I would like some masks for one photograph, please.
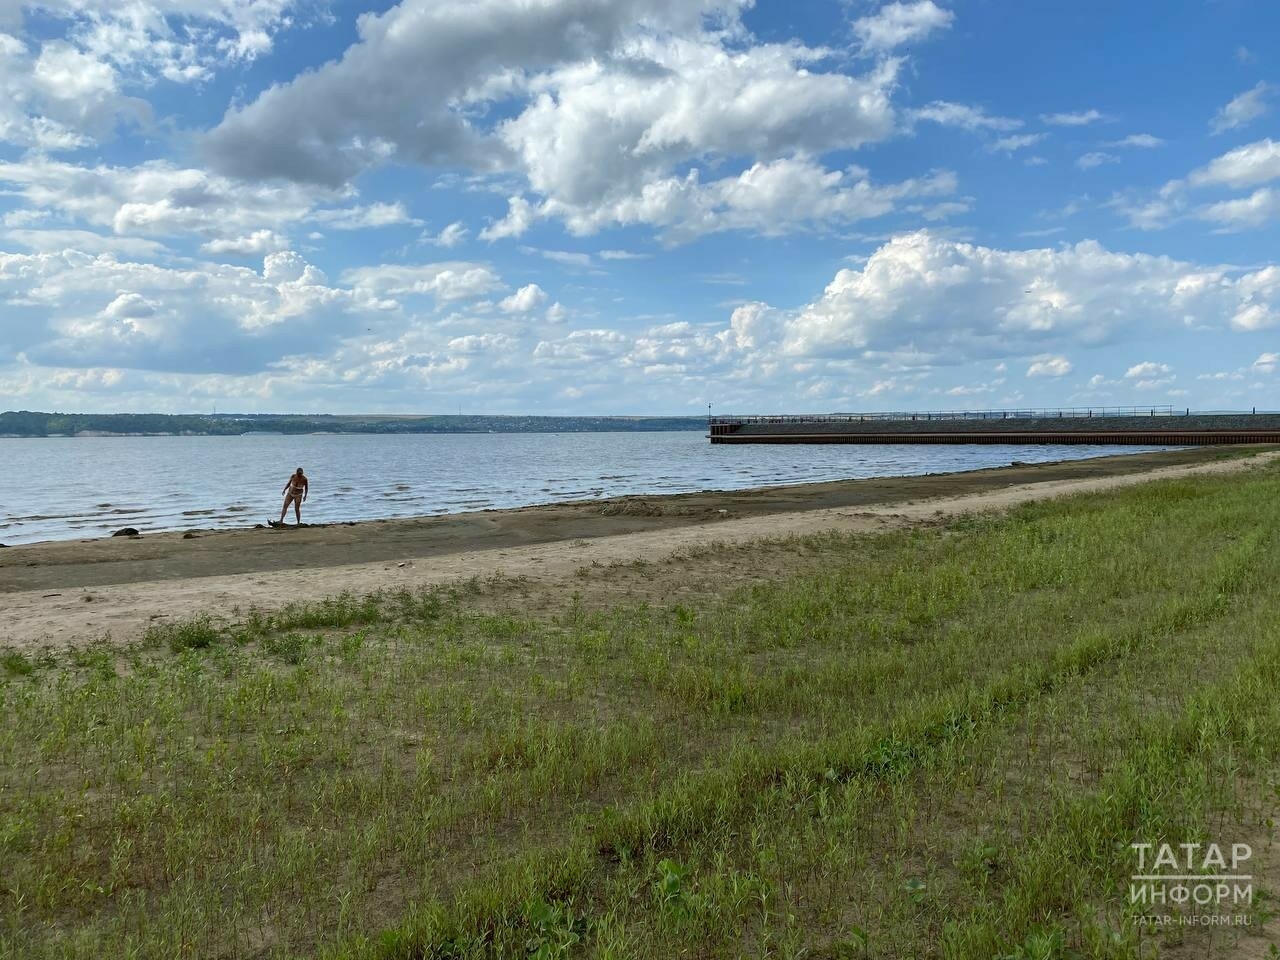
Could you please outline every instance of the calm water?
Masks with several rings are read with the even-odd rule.
[[[0,439],[0,543],[13,544],[55,539],[100,537],[126,525],[149,531],[253,525],[278,516],[286,477],[301,464],[313,484],[303,520],[323,522],[433,514],[642,493],[671,493],[838,479],[958,471],[1011,463],[1081,458],[1159,448],[1063,446],[818,445],[742,446],[709,444],[701,432],[661,433],[519,434],[387,436],[363,435],[205,437]]]

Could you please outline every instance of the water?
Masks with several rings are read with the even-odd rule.
[[[711,445],[699,431],[659,433],[387,435],[0,439],[0,544],[98,537],[128,525],[144,531],[251,526],[278,517],[286,477],[301,464],[312,482],[303,520],[316,523],[436,514],[633,494],[737,489],[776,484],[969,470],[1021,461],[1040,462],[1158,449],[1153,447],[874,445]]]

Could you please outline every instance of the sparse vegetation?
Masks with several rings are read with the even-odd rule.
[[[1258,899],[1248,928],[1148,928],[1127,898],[1132,842],[1251,842],[1261,890],[1277,872],[1271,846],[1280,795],[1279,475],[1268,469],[1231,478],[1172,481],[876,537],[823,536],[738,548],[711,548],[668,563],[585,570],[564,597],[528,580],[475,581],[446,589],[338,597],[317,605],[155,626],[127,651],[97,646],[41,662],[14,650],[0,664],[0,955],[30,957],[322,956],[332,958],[522,957],[1065,958],[1219,957],[1263,932],[1271,901]],[[681,584],[662,604],[628,598],[622,585],[665,574]],[[787,572],[728,590],[729,559]]]

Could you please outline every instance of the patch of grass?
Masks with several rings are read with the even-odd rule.
[[[35,664],[19,650],[6,650],[0,653],[0,665],[8,675],[19,677],[29,676],[35,672]]]
[[[151,646],[165,646],[175,653],[190,650],[205,650],[220,642],[223,636],[222,632],[209,616],[200,616],[168,623],[157,623],[147,628],[142,643]]]

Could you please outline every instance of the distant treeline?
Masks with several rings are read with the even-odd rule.
[[[293,434],[327,433],[362,434],[523,433],[700,430],[706,427],[705,417],[612,417],[504,415],[364,416],[247,414],[187,415],[151,414],[74,414],[13,411],[0,414],[0,436],[40,437],[88,434],[150,435],[237,435],[254,432]]]

